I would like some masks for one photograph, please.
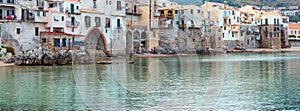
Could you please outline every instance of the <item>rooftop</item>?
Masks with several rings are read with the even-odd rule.
[[[300,23],[289,23],[288,26],[290,29],[300,29]]]

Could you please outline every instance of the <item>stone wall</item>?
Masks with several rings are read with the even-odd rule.
[[[274,32],[274,28],[278,28],[280,26],[268,25],[265,25],[261,26],[261,46],[259,47],[264,48],[271,48],[275,49],[277,48],[281,48],[281,42],[280,37],[281,39],[281,34],[276,32],[275,30]]]

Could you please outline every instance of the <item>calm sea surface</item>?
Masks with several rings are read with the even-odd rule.
[[[300,53],[244,53],[242,54],[229,54],[210,56],[200,56],[184,57],[180,56],[167,58],[139,58],[135,59],[135,64],[127,64],[126,60],[118,59],[112,61],[116,64],[106,65],[84,65],[78,64],[63,66],[28,66],[0,67],[0,110],[101,110],[300,110]]]

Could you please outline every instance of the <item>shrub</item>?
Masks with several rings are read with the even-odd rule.
[[[7,49],[7,53],[12,53],[10,54],[15,55],[15,51],[13,47],[9,46],[6,46],[2,47]]]

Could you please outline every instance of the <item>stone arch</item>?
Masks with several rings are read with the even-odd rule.
[[[126,52],[127,54],[131,53],[132,49],[132,32],[131,31],[127,31],[126,34]]]
[[[135,48],[139,48],[140,44],[140,35],[139,31],[135,31],[133,35],[134,47]]]
[[[144,32],[142,32],[141,37],[142,40],[146,40],[147,38],[147,34],[144,30]]]
[[[135,41],[139,41],[140,39],[140,35],[139,31],[135,31],[133,35],[134,42]]]
[[[141,35],[141,43],[143,48],[147,49],[147,34],[144,30]]]
[[[106,39],[103,33],[100,29],[96,27],[92,27],[88,32],[85,39],[85,44],[87,49],[104,50],[102,51],[106,53],[108,52],[107,48],[107,44]]]

